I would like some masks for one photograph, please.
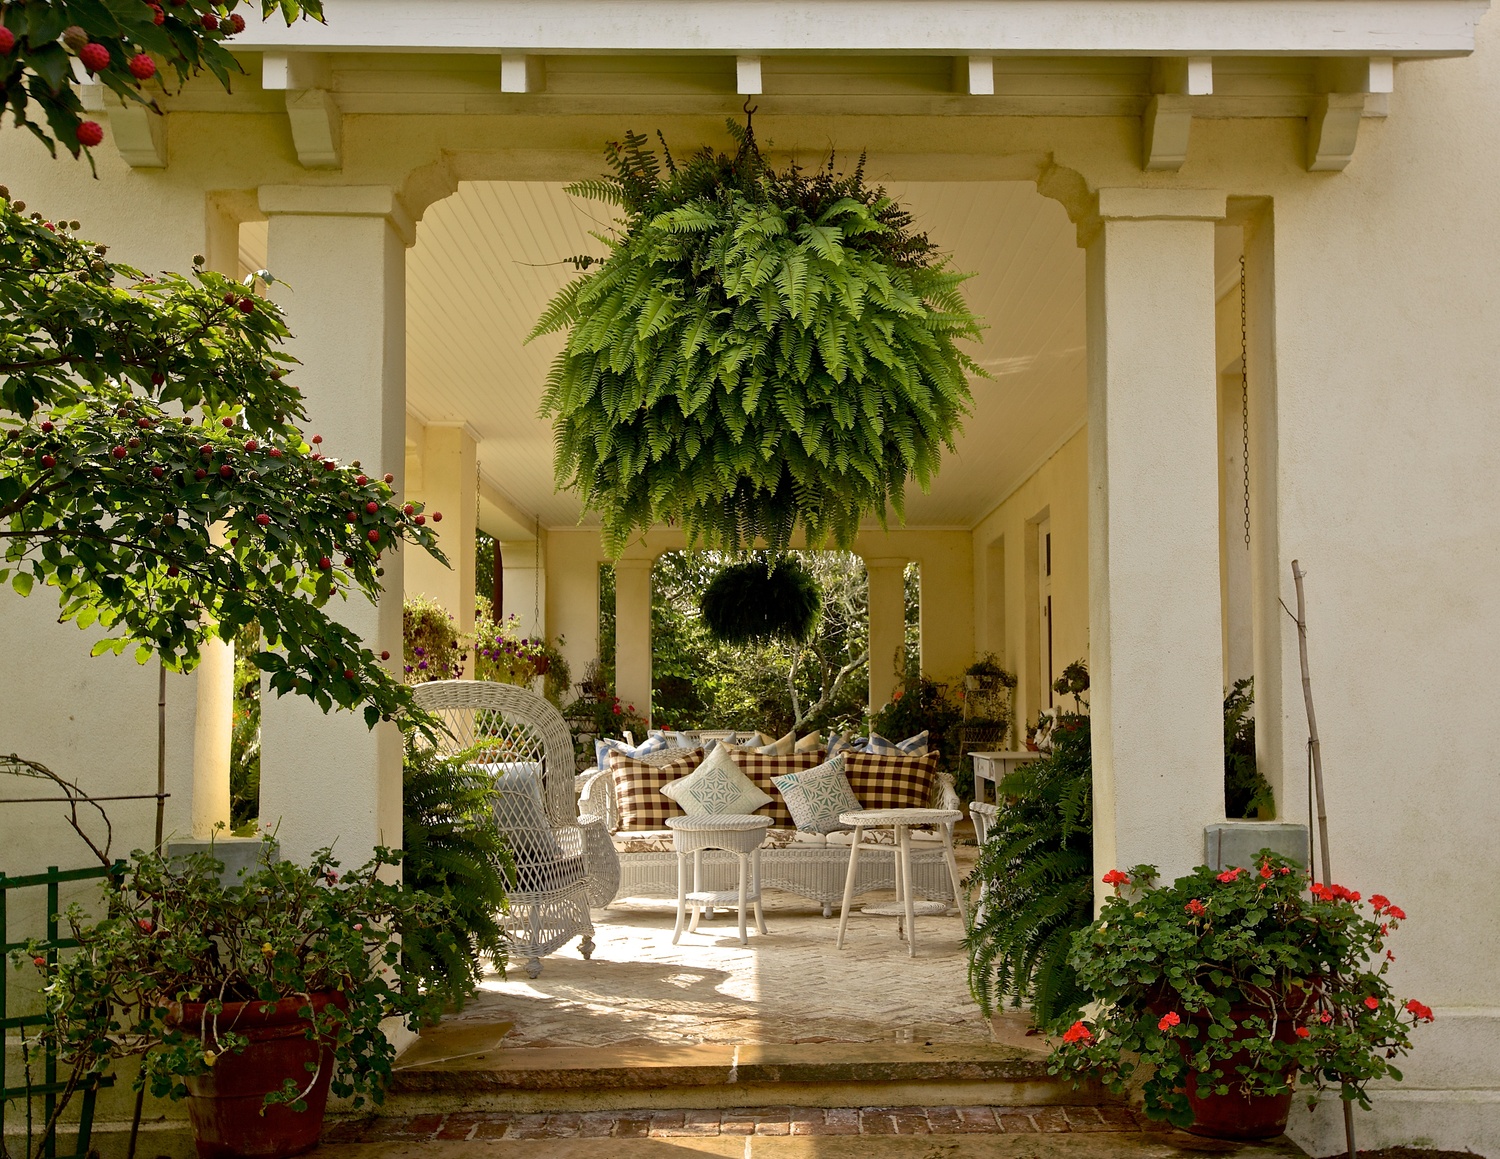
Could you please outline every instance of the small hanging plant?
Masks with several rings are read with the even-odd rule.
[[[659,523],[679,524],[693,543],[737,551],[761,539],[780,552],[800,526],[810,545],[850,546],[864,516],[902,515],[905,484],[930,485],[944,447],[951,450],[970,396],[966,373],[984,373],[955,343],[982,330],[958,289],[967,276],[953,272],[899,203],[863,181],[864,161],[848,176],[827,165],[813,173],[767,166],[749,125],[728,124],[739,148],[731,157],[706,147],[678,166],[664,146],[662,159],[635,133],[605,149],[614,174],[568,187],[571,193],[617,205],[624,215],[604,260],[572,259],[589,271],[559,292],[531,336],[567,330],[568,342],[552,367],[540,412],[554,421],[557,481],[601,514],[605,547],[616,556],[633,536]]]
[[[771,559],[759,558],[726,567],[717,574],[704,591],[700,601],[700,611],[713,640],[734,645],[777,640],[804,642],[811,636],[821,609],[821,593],[815,579],[799,561],[787,555]]]

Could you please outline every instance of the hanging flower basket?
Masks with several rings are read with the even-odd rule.
[[[700,610],[711,636],[718,642],[734,645],[775,640],[806,642],[816,625],[821,608],[821,593],[813,576],[793,557],[783,556],[773,559],[762,558],[728,566],[719,572],[705,589],[700,601]]]
[[[658,523],[681,525],[691,543],[736,550],[761,540],[780,552],[800,527],[810,545],[851,545],[863,517],[901,516],[908,481],[927,487],[960,427],[970,396],[966,375],[984,373],[956,344],[958,338],[978,339],[981,328],[959,293],[966,276],[951,271],[905,210],[882,190],[864,185],[863,164],[845,176],[829,165],[813,173],[767,166],[749,126],[729,125],[739,148],[731,157],[706,147],[678,166],[664,146],[661,159],[634,133],[607,148],[612,175],[568,187],[572,193],[616,205],[624,215],[605,259],[572,259],[590,271],[564,288],[548,307],[532,336],[566,330],[568,341],[552,367],[541,410],[554,421],[557,479],[601,515],[605,548],[616,556],[631,538]]]

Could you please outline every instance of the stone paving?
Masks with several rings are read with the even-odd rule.
[[[697,1138],[727,1136],[889,1136],[987,1134],[1034,1135],[1065,1133],[1169,1132],[1171,1128],[1148,1120],[1123,1107],[988,1107],[906,1107],[826,1108],[779,1107],[685,1110],[650,1110],[539,1114],[474,1113],[436,1114],[340,1124],[325,1135],[324,1143],[343,1143],[632,1138]]]

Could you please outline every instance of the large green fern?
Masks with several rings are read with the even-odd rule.
[[[850,546],[863,516],[901,515],[907,481],[927,487],[959,427],[970,397],[966,373],[984,373],[955,343],[981,333],[958,288],[966,276],[951,271],[893,198],[863,183],[863,162],[850,176],[835,173],[832,162],[814,174],[766,167],[750,129],[730,122],[739,149],[731,156],[704,148],[679,167],[667,151],[661,159],[634,133],[605,150],[614,174],[570,187],[570,192],[616,205],[625,217],[618,232],[600,237],[611,253],[556,295],[532,335],[567,330],[569,339],[551,369],[540,411],[554,421],[556,479],[601,515],[605,548],[616,555],[634,535],[662,522],[680,525],[691,542],[735,550],[761,539],[780,551],[800,526],[811,543]]]
[[[997,794],[1003,803],[969,881],[984,890],[981,898],[971,898],[976,918],[966,938],[971,992],[987,1015],[1008,1000],[1014,1007],[1029,999],[1038,1025],[1049,1025],[1089,1000],[1068,960],[1074,933],[1088,926],[1093,917],[1092,778],[1089,716],[1065,713],[1052,733],[1052,753],[1022,766],[1000,783]]]

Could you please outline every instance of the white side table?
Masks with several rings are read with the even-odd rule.
[[[677,920],[672,941],[676,946],[684,927],[687,908],[691,905],[694,911],[687,931],[695,933],[703,910],[738,906],[740,944],[747,944],[747,904],[753,903],[757,931],[763,935],[768,932],[763,918],[760,877],[760,849],[773,819],[763,815],[700,815],[667,818],[678,862]],[[718,849],[736,853],[739,864],[738,891],[706,891],[702,889],[701,854],[704,849]],[[692,889],[688,890],[688,856],[692,854]]]
[[[973,752],[969,754],[973,762],[974,780],[974,799],[985,804],[984,782],[988,781],[991,786],[991,799],[998,804],[998,785],[1019,765],[1038,759],[1044,754],[1038,751],[1021,750],[1017,751],[995,751]]]
[[[915,957],[915,919],[918,913],[933,916],[946,912],[948,907],[940,902],[916,902],[911,884],[910,826],[936,826],[941,830],[945,858],[954,892],[954,902],[966,927],[967,917],[963,902],[962,886],[954,854],[952,838],[953,825],[964,816],[959,810],[917,809],[863,810],[840,814],[841,824],[853,826],[854,831],[837,940],[838,948],[843,946],[861,851],[875,850],[896,855],[897,902],[866,905],[862,910],[865,914],[903,917],[909,956]],[[891,828],[895,830],[896,848],[864,841],[864,830],[873,828]]]

